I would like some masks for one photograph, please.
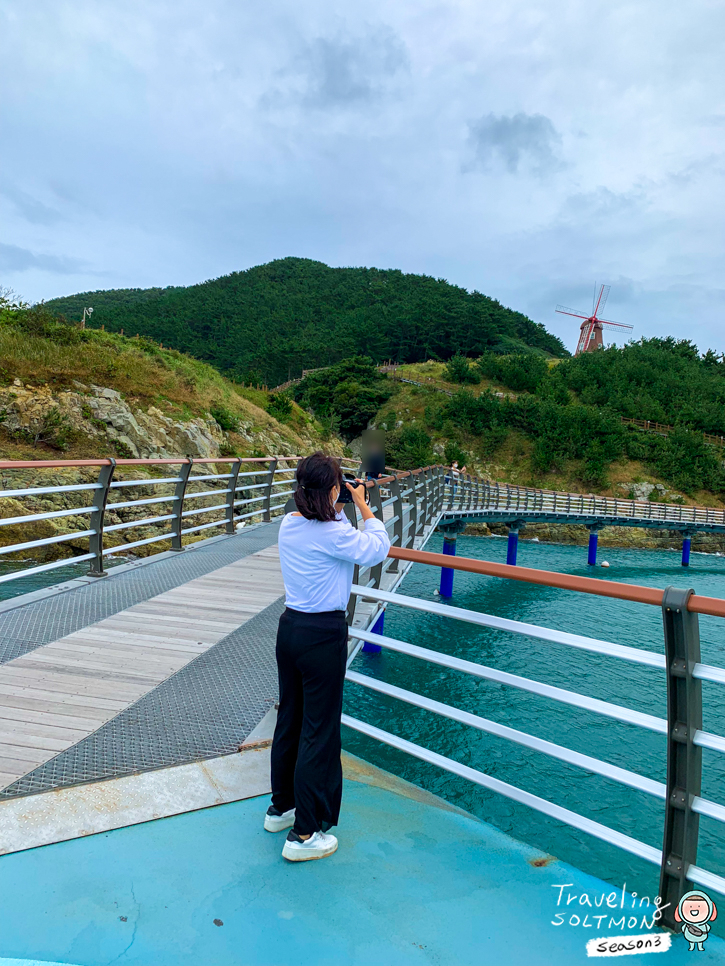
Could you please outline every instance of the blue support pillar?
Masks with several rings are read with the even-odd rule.
[[[686,535],[683,540],[682,551],[682,558],[681,562],[683,567],[689,567],[690,560],[691,544],[691,535]]]
[[[383,635],[384,631],[384,626],[385,610],[382,610],[370,632]],[[380,653],[382,649],[382,646],[369,642],[364,642],[362,650],[365,653]]]
[[[513,528],[509,530],[507,548],[507,565],[515,566],[517,562],[518,534],[518,529]]]
[[[441,575],[439,593],[441,597],[448,598],[452,597],[454,570],[451,568],[442,567],[441,570]],[[444,533],[443,550],[443,554],[455,556],[456,552],[457,535],[455,531],[450,533]]]
[[[592,530],[589,535],[588,554],[587,564],[591,566],[596,566],[598,541],[598,534],[596,530]]]

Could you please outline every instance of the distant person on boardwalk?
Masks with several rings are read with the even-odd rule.
[[[450,484],[452,488],[452,497],[455,495],[458,485],[461,472],[465,472],[466,468],[465,465],[461,471],[457,460],[454,460],[451,465],[449,471],[445,478],[445,482]]]
[[[355,563],[365,568],[383,562],[391,545],[384,524],[375,518],[365,500],[365,486],[344,483],[339,459],[318,452],[300,461],[296,472],[297,488],[294,495],[297,512],[286,514],[281,523],[278,543],[287,606],[279,622],[276,649],[279,680],[279,708],[271,754],[272,800],[263,825],[270,833],[290,828],[281,854],[290,861],[302,861],[330,856],[338,847],[337,838],[327,832],[338,823],[342,792],[341,729],[342,696],[347,657],[348,628],[345,611],[350,594]],[[350,492],[353,502],[362,515],[364,529],[357,530],[342,513],[339,498],[343,484]]]
[[[384,475],[386,462],[384,444],[382,440],[381,434],[373,434],[369,443],[365,446],[363,458],[363,467],[367,480],[376,480]]]

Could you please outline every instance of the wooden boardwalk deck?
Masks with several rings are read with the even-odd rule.
[[[0,792],[53,760],[66,761],[64,753],[97,732],[99,741],[106,725],[160,685],[171,687],[169,679],[192,661],[264,611],[284,594],[275,529],[253,549],[235,542],[245,537],[230,537],[241,556],[229,564],[229,556],[220,557],[217,568],[111,614],[52,641],[36,647],[0,665]],[[268,627],[253,647],[275,678],[273,653],[268,646],[274,631]],[[375,617],[379,604],[358,599],[354,623],[355,627],[368,627]],[[383,574],[382,589],[393,589],[407,570],[407,565],[399,571]],[[10,789],[10,795],[31,793],[35,779],[21,789]],[[423,547],[433,528],[427,527],[424,535],[416,538],[416,547]],[[172,555],[161,567],[175,569],[180,558]],[[365,569],[358,578],[365,586],[371,571]],[[250,685],[243,673],[235,690]],[[392,507],[385,507],[385,518],[392,518]],[[137,731],[126,740],[135,742],[141,733]],[[219,714],[219,708],[209,708],[209,715]],[[216,701],[212,691],[205,700]],[[47,601],[47,608],[55,606],[52,598]],[[164,728],[164,716],[156,726]]]
[[[0,666],[0,787],[5,787],[85,737],[279,598],[284,592],[276,544],[47,644]]]

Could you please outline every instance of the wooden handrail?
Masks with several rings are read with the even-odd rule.
[[[106,466],[111,464],[110,458],[97,458],[99,459],[29,461],[25,460],[0,460],[0,469],[53,468],[67,468],[89,466]],[[174,458],[120,458],[115,460],[116,466],[175,464],[188,464],[192,459],[188,457],[178,457]],[[267,463],[272,457],[267,456],[255,458],[223,457],[193,458],[194,464],[205,464],[222,462],[233,463]],[[287,457],[281,456],[277,459],[294,460],[300,457]]]
[[[590,594],[658,606],[662,605],[664,591],[655,588],[541,570],[422,551],[391,547],[388,556],[392,558],[468,572]],[[692,594],[688,602],[688,611],[725,618],[725,600]]]

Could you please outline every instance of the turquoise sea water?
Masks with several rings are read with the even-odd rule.
[[[522,747],[348,683],[344,711],[661,849],[663,801]],[[666,776],[664,736],[493,682],[481,680],[386,650],[379,655],[358,655],[356,670],[663,782]],[[665,672],[612,658],[436,616],[390,607],[386,615],[385,634],[426,647],[662,717],[666,715]],[[450,800],[514,836],[611,882],[651,896],[657,893],[658,870],[633,856],[489,791],[405,755],[346,728],[342,738],[347,749]],[[662,618],[660,608],[456,572],[452,605],[663,653]],[[704,595],[725,597],[725,558],[693,553],[690,569],[681,568],[679,552],[600,548],[599,559],[610,561],[610,569],[587,567],[586,548],[521,541],[518,562],[523,566],[658,587],[691,587]],[[720,874],[725,874],[725,826],[701,816],[698,865]],[[703,662],[725,667],[725,620],[700,617]],[[725,756],[703,750],[703,796],[725,804]],[[703,682],[704,730],[725,735],[725,687]],[[505,563],[506,541],[501,538],[458,537],[458,555]],[[402,585],[402,594],[433,600],[441,576],[438,569],[416,564]],[[440,551],[443,538],[436,533],[426,549]]]

